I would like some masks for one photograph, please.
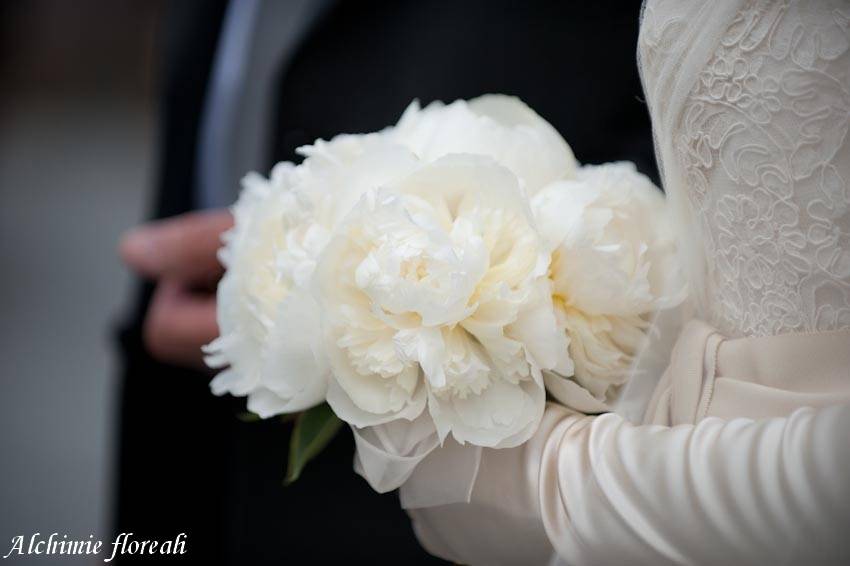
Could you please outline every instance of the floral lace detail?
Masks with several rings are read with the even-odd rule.
[[[691,91],[684,108],[675,141],[681,167],[686,177],[690,202],[701,225],[707,263],[707,318],[721,331],[733,337],[850,328],[850,143],[847,135],[850,122],[850,6],[847,2],[754,0],[738,13]]]

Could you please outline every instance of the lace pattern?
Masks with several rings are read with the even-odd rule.
[[[850,123],[850,4],[839,0],[797,1],[750,0],[740,9],[722,35],[716,49],[696,79],[673,129],[675,153],[702,244],[705,262],[704,317],[728,336],[762,336],[782,333],[850,328],[850,143],[847,136]],[[687,21],[678,18],[654,22],[647,14],[640,47],[647,74],[672,54],[661,49],[677,43],[666,36],[686,33]]]

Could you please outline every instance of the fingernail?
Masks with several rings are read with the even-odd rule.
[[[158,258],[157,238],[156,231],[143,227],[138,227],[130,230],[123,235],[119,248],[121,255],[126,263],[133,268],[145,273],[155,272]]]

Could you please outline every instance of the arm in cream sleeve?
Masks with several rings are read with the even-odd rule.
[[[595,417],[577,414],[550,404],[535,438],[515,449],[485,451],[471,502],[410,511],[417,535],[427,551],[466,564],[520,564],[547,563],[553,551],[567,564],[693,564],[766,563],[800,563],[794,558],[820,559],[830,564],[850,555],[850,405],[798,410],[787,417],[762,420],[708,418],[693,426],[632,425],[614,413]]]

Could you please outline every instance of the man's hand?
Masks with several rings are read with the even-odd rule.
[[[234,224],[231,214],[223,210],[206,212],[195,212],[143,225],[126,233],[120,244],[120,252],[125,263],[140,275],[156,282],[156,289],[144,323],[144,340],[149,352],[160,361],[190,367],[204,367],[200,347],[218,336],[214,288],[224,271],[215,254],[221,245],[220,235]]]

